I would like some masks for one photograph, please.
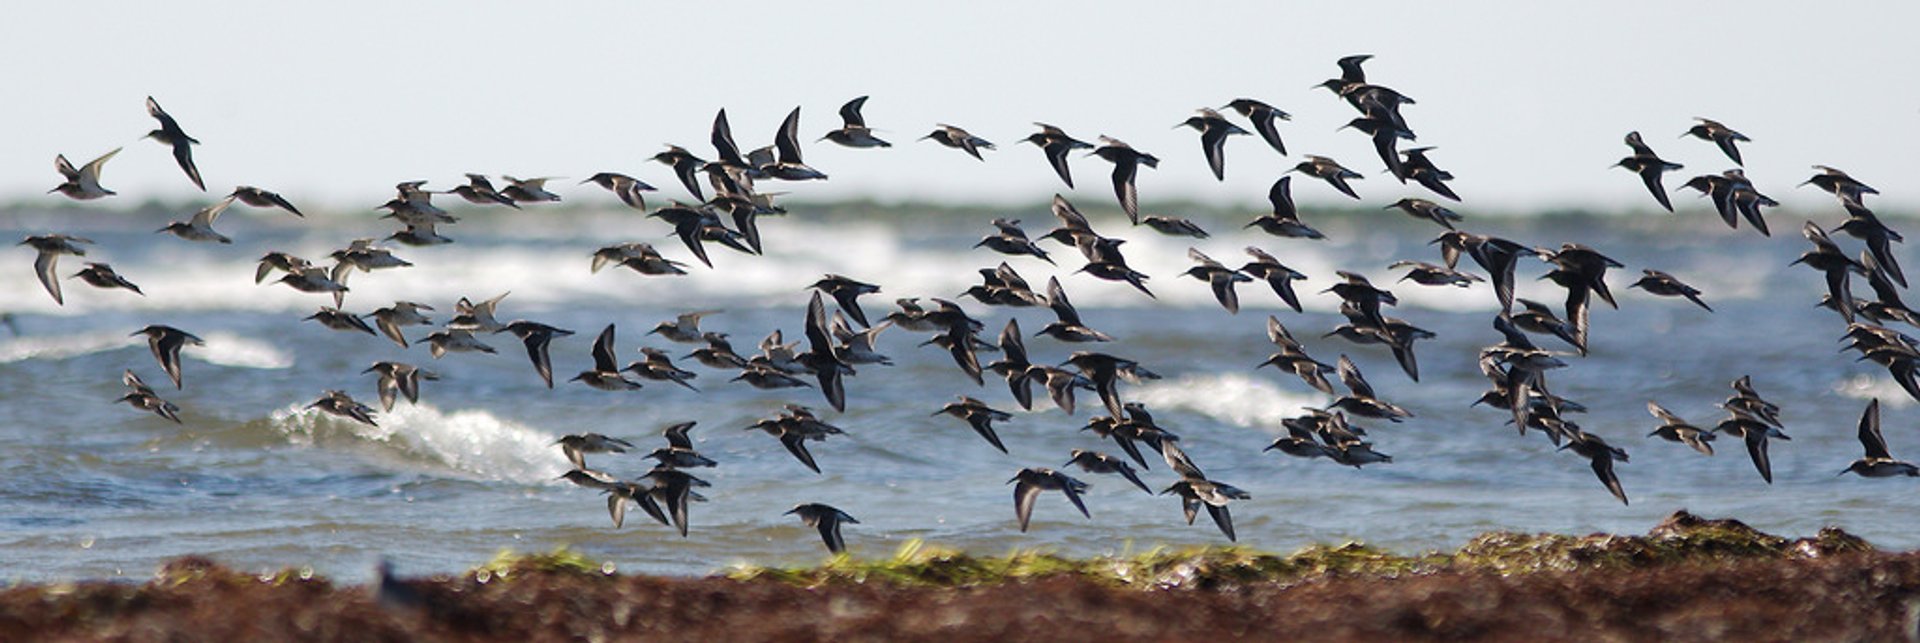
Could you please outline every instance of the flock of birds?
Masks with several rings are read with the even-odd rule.
[[[1074,414],[1076,391],[1091,391],[1104,411],[1084,426],[1124,455],[1077,448],[1065,463],[1089,474],[1113,474],[1152,495],[1141,475],[1155,452],[1177,478],[1158,493],[1178,496],[1189,525],[1203,507],[1228,540],[1236,538],[1228,505],[1250,495],[1205,473],[1144,404],[1128,400],[1121,386],[1160,377],[1136,361],[1101,350],[1076,350],[1057,365],[1032,360],[1018,319],[1009,319],[995,338],[954,300],[903,298],[877,323],[871,323],[859,300],[882,290],[875,284],[831,273],[813,283],[803,322],[805,345],[773,331],[750,356],[736,352],[727,335],[698,328],[707,311],[688,312],[652,328],[648,334],[699,347],[685,357],[759,389],[815,388],[834,411],[845,411],[856,367],[890,364],[877,339],[888,327],[928,335],[977,386],[990,374],[1004,379],[1016,404],[1032,410],[1036,384],[1063,413]],[[1409,196],[1387,206],[1439,226],[1440,263],[1406,260],[1391,266],[1420,287],[1451,287],[1489,281],[1500,308],[1491,322],[1502,340],[1480,351],[1479,365],[1492,387],[1475,402],[1500,410],[1523,437],[1532,431],[1583,458],[1613,497],[1628,502],[1613,465],[1629,454],[1569,418],[1584,407],[1551,391],[1547,375],[1587,352],[1592,298],[1618,307],[1605,277],[1622,264],[1579,242],[1546,249],[1456,228],[1464,218],[1437,201]],[[415,340],[406,329],[431,323],[429,305],[401,300],[361,315],[343,310],[351,274],[408,267],[385,242],[417,247],[451,243],[440,231],[459,219],[431,202],[435,194],[454,194],[475,205],[514,207],[561,199],[540,179],[506,178],[498,190],[485,175],[468,174],[466,184],[436,192],[420,180],[399,183],[396,197],[380,207],[402,227],[383,239],[359,239],[330,254],[331,266],[274,250],[261,257],[255,277],[332,298],[308,319],[345,332],[386,337],[402,348],[424,341],[436,359],[449,352],[496,352],[481,337],[504,332],[519,337],[542,384],[555,386],[549,344],[574,332],[528,319],[502,323],[495,317],[504,297],[459,301],[443,326]],[[709,268],[708,243],[756,256],[763,249],[757,218],[785,212],[756,182],[826,180],[803,160],[798,107],[782,121],[772,145],[742,153],[722,109],[711,126],[712,160],[673,144],[652,158],[669,167],[695,201],[648,209],[643,196],[656,188],[625,174],[605,172],[586,179],[670,226],[692,258]],[[1807,182],[1838,197],[1849,218],[1829,230],[1808,221],[1801,231],[1813,247],[1795,262],[1823,272],[1828,290],[1822,301],[1845,321],[1848,347],[1889,370],[1906,392],[1920,400],[1920,341],[1884,324],[1920,325],[1920,317],[1899,298],[1907,282],[1890,247],[1902,238],[1867,209],[1864,198],[1878,192],[1836,168],[1820,166]],[[1331,365],[1310,355],[1278,318],[1268,316],[1267,329],[1276,351],[1264,362],[1335,399],[1283,423],[1287,433],[1266,448],[1355,467],[1393,461],[1370,442],[1362,422],[1400,422],[1414,414],[1382,397],[1345,354]],[[688,421],[664,429],[666,444],[645,455],[657,464],[631,480],[590,467],[585,456],[638,449],[630,440],[593,433],[569,435],[556,442],[574,467],[563,478],[604,494],[616,529],[631,504],[686,536],[689,506],[709,484],[689,471],[718,464],[695,449]],[[1398,149],[1415,135],[1400,109],[1414,100],[1367,79],[1360,54],[1338,60],[1341,75],[1319,84],[1360,113],[1343,126],[1367,134],[1387,172],[1449,201],[1460,201],[1426,147]],[[998,219],[975,247],[1056,265],[1043,240],[1077,250],[1086,263],[1074,272],[1128,284],[1149,298],[1148,276],[1128,266],[1120,238],[1103,234],[1066,198],[1055,195],[1050,208],[1060,225],[1034,238],[1016,220]],[[1107,135],[1090,144],[1051,124],[1020,140],[1038,147],[1057,176],[1072,188],[1071,160],[1077,150],[1110,162],[1113,193],[1129,222],[1165,235],[1207,237],[1194,221],[1140,213],[1136,176],[1160,159]],[[1711,427],[1689,423],[1651,400],[1646,408],[1661,423],[1651,434],[1711,455],[1716,437],[1742,439],[1760,476],[1772,483],[1769,442],[1788,439],[1775,406],[1742,377],[1721,407],[1729,414]],[[1330,292],[1346,321],[1326,335],[1390,352],[1409,379],[1419,381],[1415,343],[1435,335],[1387,312],[1397,297],[1357,272],[1339,271]],[[962,295],[992,307],[1045,307],[1056,318],[1032,335],[1078,348],[1113,341],[1079,315],[1057,276],[1037,290],[1004,260]],[[1707,195],[1727,224],[1770,234],[1761,208],[1777,205],[1744,176],[1739,146],[1750,139],[1719,122],[1701,118],[1685,135],[1714,143],[1737,167],[1688,179],[1683,187]],[[1237,285],[1262,281],[1292,311],[1303,310],[1294,283],[1308,278],[1259,247],[1246,248],[1250,261],[1235,268],[1190,248],[1188,276],[1206,283],[1223,309],[1239,312]],[[592,366],[570,380],[605,391],[631,391],[655,381],[693,388],[697,373],[680,368],[664,349],[641,348],[644,359],[621,364],[611,323],[591,345]],[[1227,141],[1254,133],[1281,156],[1288,154],[1278,126],[1289,114],[1257,99],[1239,98],[1226,104],[1252,131],[1213,109],[1200,109],[1180,125],[1198,131],[1205,162],[1223,180]],[[1292,173],[1313,177],[1347,197],[1360,198],[1348,181],[1363,176],[1329,157],[1306,155],[1269,190],[1271,210],[1246,225],[1280,239],[1324,239],[1293,207]],[[749,426],[772,435],[806,468],[821,471],[808,446],[844,432],[804,405],[787,403],[783,411]],[[234,202],[305,216],[288,200],[261,188],[240,185],[224,198],[161,230],[189,241],[233,243],[212,226]],[[1055,490],[1090,518],[1081,495],[1089,485],[1061,470],[1034,466],[1013,474],[1015,516],[1023,532],[1041,493]],[[1865,455],[1843,471],[1869,477],[1920,476],[1920,467],[1892,458],[1880,431],[1877,399],[1868,405],[1858,428]],[[620,266],[644,275],[683,275],[690,266],[643,242],[612,244],[593,253],[591,270]],[[381,407],[390,411],[400,396],[414,403],[435,373],[406,362],[381,361],[371,366]],[[86,238],[46,233],[21,242],[37,251],[37,276],[56,302],[63,302],[59,257],[85,254]],[[1636,173],[1661,207],[1673,211],[1662,177],[1682,166],[1661,159],[1635,131],[1620,166]],[[182,389],[181,350],[203,342],[188,331],[154,324],[140,329],[167,378]],[[190,181],[206,190],[191,154],[196,141],[150,97],[145,107],[161,125],[146,136],[167,146]],[[51,190],[81,201],[110,196],[100,177],[117,148],[76,169],[63,155],[55,161],[66,182]],[[964,394],[933,413],[960,419],[994,448],[1006,451],[993,426],[1012,415]],[[819,139],[854,148],[889,148],[865,123],[863,95],[840,108],[843,124]],[[842,525],[858,521],[842,509],[810,502],[788,511],[817,529],[830,552],[843,551]],[[1565,290],[1562,307],[1514,296],[1515,272],[1530,257],[1550,266],[1542,278]],[[128,368],[122,402],[177,423],[180,410]],[[1646,269],[1629,287],[1688,301],[1711,313],[1699,290],[1660,270]],[[370,426],[379,412],[341,390],[329,390],[309,407]],[[957,126],[942,124],[923,137],[981,160],[996,145]],[[141,289],[103,262],[70,275],[98,288]],[[1827,235],[1843,231],[1867,246],[1856,260]],[[1854,296],[1855,276],[1866,278],[1875,298]],[[1460,257],[1470,257],[1484,274],[1461,271]],[[1571,351],[1544,349],[1534,338],[1550,338]],[[1339,396],[1327,376],[1334,374],[1347,393]],[[982,364],[981,352],[998,352],[998,359]]]

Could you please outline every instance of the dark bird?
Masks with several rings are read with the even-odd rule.
[[[799,123],[800,107],[795,107],[786,118],[777,132],[774,146],[777,151],[775,162],[759,165],[758,169],[772,178],[786,181],[821,180],[828,178],[826,174],[820,172],[804,163],[799,140]]]
[[[1016,514],[1021,532],[1027,531],[1035,500],[1043,490],[1060,490],[1086,518],[1091,517],[1080,496],[1089,488],[1088,484],[1049,468],[1034,467],[1020,470],[1008,483],[1015,484],[1014,495]]]
[[[146,100],[147,112],[160,123],[160,128],[150,131],[144,138],[151,138],[170,147],[177,163],[195,185],[205,192],[205,185],[191,155],[191,145],[199,144],[199,141],[186,134],[173,117],[163,110],[150,95]]]
[[[1855,179],[1842,170],[1824,165],[1814,165],[1813,168],[1822,171],[1799,185],[1812,184],[1819,188],[1835,195],[1843,203],[1864,206],[1864,194],[1880,194],[1877,190]]]
[[[1711,443],[1716,437],[1713,432],[1693,425],[1669,411],[1654,401],[1649,401],[1646,407],[1649,413],[1661,421],[1661,425],[1647,435],[1651,437],[1657,436],[1667,440],[1684,444],[1704,455],[1712,456],[1714,452]]]
[[[309,320],[314,321],[330,329],[348,332],[358,332],[373,336],[377,334],[375,330],[357,315],[338,308],[323,305],[318,311],[304,318],[303,321]]]
[[[997,233],[983,237],[974,247],[986,247],[996,252],[1013,256],[1026,255],[1034,256],[1051,264],[1055,264],[1045,250],[1038,247],[1026,234],[1020,226],[1020,221],[1001,218],[995,218],[992,223]]]
[[[327,390],[323,396],[307,406],[307,408],[317,408],[323,412],[374,427],[378,426],[373,417],[373,410],[369,407],[354,400],[347,393],[337,390]]]
[[[1002,375],[1007,381],[1011,394],[1023,409],[1032,410],[1032,395],[1029,371],[1033,366],[1028,357],[1017,319],[1010,318],[1000,334],[997,342],[1002,353],[1002,358],[986,365],[985,370]]]
[[[1282,176],[1270,188],[1268,195],[1271,211],[1258,217],[1244,227],[1256,227],[1269,234],[1281,237],[1319,239],[1325,238],[1322,233],[1301,221],[1290,193],[1291,176]]]
[[[653,156],[652,159],[672,168],[677,177],[698,202],[706,200],[700,187],[696,174],[707,161],[700,159],[684,148],[674,145],[667,145],[668,149]]]
[[[644,192],[657,191],[657,188],[626,174],[611,172],[599,172],[580,182],[583,184],[591,182],[613,193],[627,206],[643,211],[647,209],[644,198]]]
[[[408,346],[408,342],[401,328],[405,326],[430,324],[431,320],[419,312],[423,310],[430,311],[434,310],[431,306],[408,301],[396,301],[392,306],[380,308],[366,315],[375,319],[379,331],[404,349]]]
[[[991,408],[982,401],[968,396],[960,396],[960,401],[947,404],[931,415],[949,415],[966,421],[973,430],[994,447],[1004,453],[1009,452],[992,427],[992,422],[1011,420],[1011,414]]]
[[[454,187],[449,192],[471,203],[482,205],[503,205],[517,209],[520,209],[515,200],[503,194],[493,186],[492,182],[486,175],[475,173],[466,173],[467,184]]]
[[[1255,367],[1272,365],[1279,369],[1292,372],[1310,386],[1324,393],[1333,394],[1334,390],[1324,375],[1335,372],[1335,367],[1325,364],[1314,359],[1305,352],[1304,348],[1275,317],[1269,316],[1267,322],[1268,337],[1279,350],[1268,357],[1268,359]]]
[[[1464,220],[1462,216],[1443,206],[1429,200],[1417,198],[1402,198],[1384,209],[1391,209],[1398,208],[1413,218],[1430,221],[1449,230],[1453,230],[1452,221],[1459,221]]]
[[[180,352],[185,345],[204,346],[204,341],[199,337],[170,326],[160,325],[149,325],[129,335],[136,336],[143,335],[147,337],[150,350],[163,369],[175,384],[177,389],[183,388],[181,371]]]
[[[521,179],[508,175],[502,175],[502,179],[510,184],[506,187],[501,189],[499,193],[517,203],[536,202],[556,202],[561,200],[560,196],[545,189],[545,183],[559,177],[539,177],[527,179]]]
[[[1772,479],[1768,442],[1771,437],[1790,439],[1764,421],[1740,414],[1735,414],[1716,425],[1714,432],[1743,439],[1755,467],[1766,482],[1771,485]]]
[[[623,370],[632,372],[641,378],[654,381],[671,381],[689,390],[698,391],[688,380],[696,378],[698,374],[676,367],[671,361],[671,356],[659,349],[650,347],[643,347],[639,349],[644,356],[643,360],[630,362]]]
[[[1224,144],[1229,135],[1246,135],[1250,133],[1229,121],[1213,109],[1201,108],[1196,115],[1190,117],[1176,127],[1189,127],[1200,132],[1202,150],[1210,169],[1219,181],[1224,181]]]
[[[1163,215],[1148,214],[1143,217],[1141,222],[1156,231],[1170,236],[1187,237],[1202,239],[1207,238],[1211,235],[1190,219]]]
[[[286,199],[279,194],[257,187],[241,185],[235,188],[229,196],[249,206],[259,208],[279,208],[287,211],[297,216],[304,217],[302,213]]]
[[[1866,477],[1920,476],[1920,468],[1911,463],[1892,459],[1880,428],[1878,399],[1874,398],[1870,402],[1859,423],[1858,438],[1864,449],[1865,455],[1851,463],[1840,475],[1851,472]]]
[[[1530,247],[1507,239],[1458,231],[1450,231],[1440,235],[1432,243],[1441,245],[1443,259],[1449,268],[1456,266],[1460,254],[1467,254],[1486,272],[1504,312],[1512,309],[1515,269],[1521,256],[1536,256],[1536,252]]]
[[[784,515],[798,515],[806,526],[817,528],[829,552],[836,555],[846,551],[841,529],[842,524],[859,524],[858,520],[841,510],[828,505],[817,503],[798,504]]]
[[[973,135],[960,127],[944,124],[938,124],[936,129],[919,140],[931,139],[947,147],[961,150],[978,160],[984,160],[980,153],[980,149],[995,150],[994,144],[982,138]]]
[[[829,273],[809,286],[834,298],[838,307],[842,310],[863,328],[870,326],[865,315],[858,305],[857,298],[862,295],[880,293],[879,286],[859,281],[839,275]]]
[[[1078,351],[1071,354],[1066,363],[1079,369],[1082,375],[1094,384],[1095,390],[1112,416],[1119,417],[1122,413],[1122,408],[1117,388],[1117,384],[1123,370],[1130,370],[1138,366],[1137,362],[1104,353],[1088,351]]]
[[[1652,269],[1643,269],[1643,276],[1628,287],[1640,288],[1651,294],[1672,297],[1683,297],[1711,313],[1712,309],[1699,297],[1700,291],[1667,273]]]
[[[1408,177],[1397,148],[1399,139],[1413,140],[1414,136],[1411,132],[1397,127],[1394,121],[1387,118],[1362,117],[1353,119],[1339,129],[1351,128],[1367,134],[1372,142],[1378,156],[1386,167],[1387,172],[1403,183]]]
[[[688,513],[689,502],[699,497],[691,491],[693,487],[707,487],[711,484],[685,472],[673,469],[655,468],[642,477],[652,483],[652,488],[647,493],[663,508],[682,537],[686,536],[689,523]]]
[[[146,384],[129,368],[123,372],[123,383],[130,391],[114,401],[126,403],[136,409],[147,411],[178,424],[183,422],[178,416],[179,406],[159,397],[153,389]]]
[[[1273,256],[1261,249],[1253,246],[1248,246],[1244,251],[1254,259],[1243,265],[1239,271],[1254,278],[1265,281],[1282,300],[1286,304],[1296,312],[1302,312],[1302,308],[1292,282],[1298,280],[1305,280],[1306,276],[1280,263]]]
[[[631,442],[597,433],[568,434],[556,440],[553,444],[560,446],[567,459],[579,470],[587,470],[584,458],[585,454],[600,453],[626,453],[635,446]]]
[[[1716,121],[1704,118],[1696,117],[1697,124],[1688,129],[1682,136],[1690,135],[1699,139],[1712,142],[1718,146],[1721,151],[1738,165],[1744,166],[1740,153],[1736,146],[1736,142],[1751,142],[1748,137]]]
[[[1139,224],[1138,199],[1136,180],[1139,167],[1143,165],[1150,168],[1157,167],[1159,159],[1151,154],[1138,151],[1122,141],[1103,135],[1098,138],[1103,144],[1089,153],[1115,164],[1111,177],[1115,195],[1130,221],[1135,224]]]
[[[1400,152],[1403,159],[1400,164],[1406,179],[1411,180],[1439,195],[1457,202],[1461,198],[1444,182],[1454,179],[1454,175],[1447,171],[1436,166],[1425,154],[1435,147],[1428,146],[1408,149]]]
[[[1068,298],[1056,277],[1049,277],[1046,293],[1048,306],[1056,316],[1056,321],[1049,323],[1036,334],[1048,336],[1061,341],[1073,343],[1112,341],[1113,337],[1085,325],[1076,309]]]
[[[1287,154],[1284,144],[1277,129],[1275,120],[1290,120],[1291,116],[1287,113],[1259,100],[1238,97],[1223,107],[1232,109],[1248,119],[1262,138],[1274,149],[1283,156]]]
[[[85,256],[85,250],[76,244],[93,244],[92,240],[81,237],[63,234],[47,234],[27,237],[17,245],[26,245],[36,250],[35,272],[43,286],[57,304],[63,305],[64,301],[57,266],[59,256],[64,255]]]
[[[845,411],[844,377],[853,374],[853,369],[835,353],[822,300],[819,292],[815,292],[810,301],[805,322],[805,333],[809,346],[809,351],[796,355],[796,361],[813,372],[824,396],[836,411]],[[848,303],[852,296],[848,295]]]
[[[1612,495],[1621,500],[1623,504],[1629,504],[1628,499],[1613,469],[1614,461],[1628,462],[1628,453],[1622,448],[1611,446],[1599,437],[1574,427],[1571,438],[1565,447],[1590,460],[1594,473]]]
[[[828,140],[847,147],[860,148],[891,147],[891,144],[874,136],[871,129],[867,126],[861,113],[868,96],[860,96],[849,101],[840,108],[839,113],[843,121],[843,127],[826,133],[821,140]]]
[[[1355,199],[1360,198],[1348,184],[1346,179],[1360,179],[1364,177],[1360,174],[1342,166],[1336,161],[1328,157],[1313,155],[1306,155],[1307,160],[1296,165],[1288,172],[1299,172],[1322,179],[1341,193]]]
[[[1080,449],[1074,449],[1071,453],[1072,458],[1061,466],[1076,465],[1086,472],[1100,474],[1115,474],[1121,476],[1151,496],[1152,491],[1140,478],[1135,470],[1125,459],[1099,452]]]
[[[1864,242],[1873,261],[1891,280],[1903,288],[1907,287],[1907,281],[1898,263],[1897,256],[1892,250],[1891,243],[1904,241],[1901,234],[1886,225],[1869,209],[1855,204],[1846,204],[1849,219],[1828,232],[1844,232]]]
[[[1661,206],[1669,212],[1674,212],[1662,181],[1662,177],[1665,172],[1683,169],[1683,165],[1666,161],[1658,157],[1650,147],[1646,145],[1637,131],[1630,131],[1625,138],[1625,143],[1634,150],[1634,154],[1620,160],[1614,166],[1625,168],[1638,174],[1647,188]]]
[[[1219,529],[1232,541],[1237,541],[1227,504],[1233,499],[1247,499],[1252,497],[1244,491],[1227,484],[1209,480],[1199,476],[1184,476],[1181,480],[1163,490],[1160,495],[1172,493],[1180,497],[1187,523],[1191,525],[1200,507],[1204,506]]]
[[[1073,138],[1058,127],[1036,122],[1041,131],[1030,135],[1023,140],[1040,148],[1057,174],[1070,189],[1074,187],[1068,163],[1068,153],[1075,149],[1093,149],[1093,145]]]
[[[56,155],[55,169],[63,176],[63,183],[51,189],[49,193],[57,192],[76,200],[90,200],[113,195],[117,192],[102,187],[99,182],[103,164],[120,152],[121,148],[115,149],[96,158],[77,169],[62,155]]]
[[[1326,408],[1331,409],[1338,409],[1354,416],[1388,420],[1397,423],[1406,418],[1414,417],[1412,413],[1399,406],[1380,399],[1354,363],[1343,354],[1338,361],[1337,371],[1343,384],[1349,391],[1348,395],[1339,397]]]
[[[682,343],[698,344],[707,342],[699,327],[700,320],[706,316],[723,312],[718,310],[702,310],[680,313],[673,320],[660,322],[647,334],[657,334],[670,341]]]
[[[1407,260],[1400,260],[1389,265],[1389,269],[1411,268],[1407,274],[1403,275],[1399,281],[1411,280],[1418,284],[1432,286],[1456,286],[1464,288],[1485,280],[1475,275],[1460,272],[1451,268],[1426,262]]]
[[[591,349],[591,354],[594,364],[592,369],[577,374],[571,381],[580,381],[587,385],[597,389],[609,391],[622,391],[639,389],[643,385],[625,378],[614,348],[615,336],[615,324],[609,324],[597,337]]]
[[[1848,323],[1852,323],[1854,318],[1854,304],[1851,292],[1851,273],[1865,273],[1864,267],[1850,258],[1814,222],[1808,221],[1802,226],[1803,236],[1814,245],[1814,249],[1806,251],[1790,264],[1803,264],[1824,273],[1829,295],[1837,310]]]
[[[1235,284],[1242,282],[1251,282],[1253,278],[1221,264],[1194,248],[1189,248],[1188,256],[1199,265],[1191,267],[1183,274],[1208,283],[1217,301],[1230,313],[1237,314],[1239,307],[1238,297],[1235,290]]]
[[[420,393],[420,384],[421,380],[436,381],[440,379],[436,373],[408,364],[390,361],[380,361],[361,372],[379,374],[376,389],[384,411],[391,411],[398,396],[403,396],[411,403],[417,403]]]
[[[559,328],[542,323],[524,320],[516,320],[493,332],[510,332],[522,340],[534,367],[548,388],[553,388],[552,369],[549,347],[553,338],[574,335],[573,331]]]

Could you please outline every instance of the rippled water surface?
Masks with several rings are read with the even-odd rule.
[[[17,213],[1,223],[14,238],[58,230],[96,239],[86,259],[106,261],[145,289],[146,297],[67,282],[65,307],[56,307],[33,276],[29,248],[9,250],[0,296],[16,332],[0,332],[0,556],[10,579],[143,576],[166,558],[200,552],[249,570],[305,565],[335,576],[361,578],[382,554],[412,573],[463,570],[506,548],[537,552],[568,545],[627,570],[703,574],[737,562],[803,564],[825,555],[816,534],[782,512],[798,502],[828,502],[859,518],[845,536],[857,556],[881,557],[912,537],[989,553],[1038,546],[1074,556],[1226,541],[1204,518],[1188,527],[1173,496],[1150,496],[1114,477],[1087,474],[1089,521],[1052,493],[1041,498],[1029,533],[1017,531],[1007,479],[1023,466],[1059,467],[1075,447],[1118,451],[1080,427],[1101,409],[1089,394],[1074,417],[1044,404],[1023,413],[999,381],[978,388],[921,335],[889,328],[879,342],[894,366],[864,366],[848,383],[848,411],[833,414],[815,390],[761,392],[690,361],[698,393],[662,383],[619,395],[564,382],[591,364],[587,349],[600,327],[617,323],[623,360],[647,345],[688,353],[645,330],[683,310],[720,309],[702,327],[731,333],[742,353],[774,328],[800,340],[807,285],[828,271],[878,283],[884,291],[861,302],[876,320],[895,296],[953,297],[1004,258],[971,246],[995,215],[1023,218],[1035,236],[1052,225],[1043,203],[1024,211],[848,213],[817,207],[762,221],[768,254],[758,258],[715,249],[715,268],[672,279],[587,269],[593,249],[612,242],[650,240],[671,258],[691,259],[660,221],[629,213],[529,212],[473,216],[445,231],[457,244],[396,250],[416,267],[354,276],[345,307],[361,314],[400,298],[432,304],[443,322],[456,299],[509,293],[498,313],[578,331],[553,343],[557,387],[546,389],[511,335],[484,336],[500,353],[445,356],[300,321],[328,298],[252,282],[253,260],[269,249],[318,259],[353,238],[390,232],[370,216],[322,214],[304,222],[236,211],[219,221],[234,246],[200,245],[150,233],[166,219],[126,213]],[[1838,316],[1811,306],[1824,289],[1819,275],[1787,265],[1806,245],[1792,231],[1803,218],[1838,224],[1837,212],[1774,212],[1775,239],[1719,228],[1709,215],[1468,221],[1469,228],[1543,246],[1582,240],[1629,266],[1608,276],[1621,306],[1594,310],[1592,354],[1551,375],[1556,392],[1591,406],[1580,425],[1632,453],[1617,469],[1633,505],[1610,497],[1581,458],[1504,425],[1505,413],[1467,405],[1487,386],[1474,364],[1478,348],[1495,341],[1491,290],[1417,287],[1384,267],[1397,257],[1437,261],[1432,227],[1386,216],[1312,218],[1330,241],[1283,240],[1240,231],[1242,212],[1199,219],[1217,237],[1175,240],[1096,214],[1095,227],[1120,238],[1158,299],[1081,274],[1074,251],[1058,248],[1059,268],[1028,257],[1007,260],[1035,285],[1057,274],[1089,323],[1120,339],[1100,349],[1140,361],[1165,379],[1121,388],[1124,397],[1146,403],[1209,474],[1253,494],[1231,506],[1242,545],[1282,551],[1313,542],[1359,539],[1398,549],[1452,548],[1484,530],[1640,532],[1676,508],[1741,519],[1770,532],[1801,536],[1837,524],[1887,548],[1914,548],[1915,482],[1834,476],[1861,453],[1854,427],[1867,397],[1881,397],[1893,454],[1920,458],[1920,415],[1882,370],[1837,351]],[[556,479],[570,467],[552,441],[585,430],[628,438],[650,451],[665,424],[695,419],[697,448],[718,462],[686,538],[641,517],[613,530],[600,495]],[[1350,354],[1383,396],[1418,415],[1404,424],[1364,423],[1393,462],[1360,470],[1262,452],[1284,418],[1330,400],[1290,376],[1252,368],[1268,354],[1263,322],[1275,314],[1324,362]],[[1764,484],[1734,439],[1711,458],[1645,435],[1655,424],[1642,407],[1652,398],[1701,425],[1717,421],[1729,381],[1744,374],[1781,407],[1792,440],[1773,447],[1774,485]],[[1327,287],[1338,269],[1363,272],[1401,297],[1394,314],[1439,335],[1418,345],[1422,381],[1410,382],[1384,350],[1319,336],[1341,322]],[[1265,288],[1244,287],[1238,316],[1219,309],[1202,283],[1180,276],[1189,244],[1234,264],[1247,244],[1260,244],[1303,273],[1307,313],[1287,311]],[[123,368],[162,385],[167,382],[135,329],[158,322],[198,333],[207,345],[185,350],[185,390],[161,389],[183,409],[183,426],[115,404]],[[367,427],[303,408],[328,388],[377,404],[369,363],[409,360],[444,376]],[[810,473],[767,434],[742,429],[790,401],[812,405],[848,433],[811,447],[824,473]],[[963,393],[1016,413],[998,429],[1012,454],[997,452],[956,419],[929,414]],[[1626,289],[1643,266],[1666,270],[1701,287],[1716,313]],[[1033,331],[1050,319],[1048,311],[968,305],[995,332],[1012,316]],[[1558,301],[1538,262],[1521,267],[1520,295]],[[651,462],[632,454],[591,456],[592,466],[633,477]],[[1076,347],[1030,338],[1034,361],[1061,361]],[[1157,491],[1175,480],[1157,458],[1143,475]],[[63,276],[82,265],[63,257]]]

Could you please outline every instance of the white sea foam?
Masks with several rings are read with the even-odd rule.
[[[479,478],[529,484],[553,483],[568,468],[558,449],[551,445],[556,436],[476,409],[445,412],[426,404],[413,405],[402,401],[392,412],[376,413],[377,428],[298,406],[290,406],[271,413],[271,425],[295,444],[328,445],[343,439],[386,449],[407,460]]]
[[[1916,402],[1889,376],[1882,374],[1869,375],[1861,374],[1836,383],[1831,387],[1834,392],[1845,397],[1864,400],[1878,398],[1884,406],[1895,409],[1912,407]]]
[[[1301,414],[1301,406],[1323,406],[1327,400],[1319,394],[1295,393],[1258,377],[1238,374],[1195,374],[1172,379],[1150,382],[1128,392],[1128,396],[1155,409],[1182,409],[1194,411],[1233,425],[1279,432],[1282,420]]]
[[[16,337],[0,342],[0,363],[9,363],[33,359],[62,359],[112,350],[145,341],[129,337],[126,333],[114,332],[92,332],[83,334],[31,336]]]
[[[203,336],[204,346],[192,347],[182,352],[183,357],[191,357],[215,364],[234,367],[262,369],[279,369],[290,368],[295,362],[292,353],[268,342],[225,332],[212,332]]]

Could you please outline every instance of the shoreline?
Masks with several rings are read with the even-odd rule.
[[[1800,540],[1767,535],[1734,520],[1704,519],[1681,510],[1640,536],[1488,533],[1453,551],[1398,555],[1356,543],[1314,546],[1283,556],[1238,548],[1158,549],[1139,555],[1073,560],[1033,551],[988,558],[914,542],[887,559],[834,558],[810,568],[741,567],[703,578],[621,574],[570,551],[502,556],[462,574],[346,585],[291,569],[265,576],[234,571],[202,556],[173,560],[144,584],[110,581],[15,585],[0,591],[0,640],[200,637],[208,640],[766,639],[1054,639],[1073,631],[1121,640],[1302,637],[1320,640],[1658,638],[1774,640],[1913,638],[1920,609],[1920,552],[1884,552],[1837,528]]]

